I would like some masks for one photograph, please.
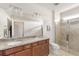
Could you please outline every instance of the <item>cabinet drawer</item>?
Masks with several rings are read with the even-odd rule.
[[[49,43],[49,39],[48,39],[44,41],[47,43]]]
[[[0,57],[2,55],[2,51],[0,51]]]
[[[32,46],[37,46],[38,44],[38,42],[34,42],[33,44],[32,42]]]
[[[28,45],[24,45],[24,49],[31,48],[31,44],[26,44]]]
[[[32,54],[31,49],[29,49],[15,53],[15,56],[31,56]]]
[[[39,41],[39,46],[41,44],[45,44],[46,42],[46,40],[41,40],[43,41]]]
[[[18,52],[19,51],[23,50],[23,46],[18,46],[20,47],[16,47],[9,49],[8,49],[4,51],[5,55],[7,55]]]
[[[10,54],[12,55],[8,55],[11,56],[15,56],[15,54]]]

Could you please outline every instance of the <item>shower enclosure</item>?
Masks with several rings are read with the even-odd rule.
[[[66,22],[62,21],[61,26],[61,42],[62,46],[63,46],[70,52],[77,54],[79,54],[79,18],[74,19],[67,20],[65,21]],[[63,44],[62,45],[62,43],[63,43]]]
[[[78,14],[78,11],[75,10],[78,10],[79,8],[73,10],[69,10],[69,11],[65,12],[63,14],[61,14],[61,19],[59,23],[59,25],[55,25],[59,27],[59,32],[57,33],[57,31],[56,31],[56,43],[57,43],[67,51],[75,55],[79,55],[79,16],[78,16],[79,14]],[[60,35],[60,37],[59,36],[57,36],[58,33]],[[56,30],[58,30],[56,26]],[[65,16],[67,17],[65,18]],[[76,11],[76,12],[73,11]],[[77,14],[76,13],[77,12]],[[75,16],[75,15],[77,15]],[[71,11],[72,11],[72,12]],[[72,14],[71,14],[72,13]],[[73,15],[73,16],[72,15]],[[77,17],[76,17],[77,16]],[[74,17],[74,18],[73,17]]]

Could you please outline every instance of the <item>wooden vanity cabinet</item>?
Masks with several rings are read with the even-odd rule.
[[[49,54],[49,49],[48,48],[50,48],[48,47],[48,44],[44,44],[41,47],[40,51],[41,53],[40,53],[40,56],[47,56]],[[41,51],[42,51],[42,52]]]
[[[39,54],[42,56],[47,56],[49,53],[49,41],[47,40],[45,40],[45,43],[41,44],[41,50],[39,50],[43,52]]]
[[[24,50],[33,48],[31,46],[31,44],[26,44],[28,45],[24,45]]]
[[[16,56],[31,56],[32,54],[31,53],[31,49],[28,49],[21,51],[14,54]]]
[[[19,46],[12,48],[4,50],[1,50],[0,52],[0,56],[3,56],[1,55],[6,56],[47,56],[49,53],[49,38],[48,40],[44,40],[32,43],[23,45],[21,46]]]
[[[44,41],[40,41],[36,43],[33,43],[32,46],[32,50],[33,56],[47,56],[49,53],[49,41],[47,40],[42,40]],[[33,45],[36,44],[35,46]]]
[[[38,43],[39,42],[34,42],[36,43],[32,43],[32,55],[35,56],[39,56],[40,51],[39,51],[41,47],[40,46]]]
[[[47,56],[49,53],[49,44],[48,40],[42,45],[41,50],[42,51],[43,51],[41,54],[41,56]]]
[[[11,55],[7,55],[10,56],[15,56],[15,54],[9,54]]]
[[[15,54],[15,53],[23,50],[23,46],[19,46],[17,47],[11,48],[3,51],[3,55],[8,56],[6,55],[10,55],[13,54],[11,55]]]
[[[0,55],[2,55],[2,51],[0,51]]]
[[[23,50],[14,54],[16,56],[32,56],[32,51],[31,47],[32,49],[31,44],[28,44],[23,46]]]

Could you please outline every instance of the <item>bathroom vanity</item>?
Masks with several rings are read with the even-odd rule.
[[[49,39],[48,38],[27,38],[27,39],[17,40],[17,41],[14,41],[14,42],[13,41],[11,42],[11,41],[5,41],[5,42],[3,41],[3,43],[0,43],[0,54],[1,56],[47,56],[49,54]],[[13,42],[13,44],[11,44]],[[27,40],[28,39],[28,40]],[[15,42],[15,43],[14,43]],[[17,42],[17,43],[16,42]],[[18,42],[19,42],[19,43]],[[5,44],[4,44],[5,43]]]
[[[0,24],[0,55],[3,56],[47,56],[49,53],[49,38],[46,38],[43,31],[44,31],[43,26],[43,21],[41,18],[39,21],[39,17],[35,19],[29,18],[28,20],[27,16],[25,19],[24,17],[20,17],[20,15],[18,16],[14,13],[10,15],[8,15],[5,11],[1,10],[5,13],[4,14],[0,12],[1,14],[0,19],[1,17]]]

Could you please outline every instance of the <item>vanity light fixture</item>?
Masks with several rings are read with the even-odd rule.
[[[23,12],[22,8],[12,5],[9,5],[9,9],[10,13],[20,15],[18,16],[23,16]]]
[[[37,12],[33,12],[33,16],[32,14],[33,17],[37,17],[41,15]]]

